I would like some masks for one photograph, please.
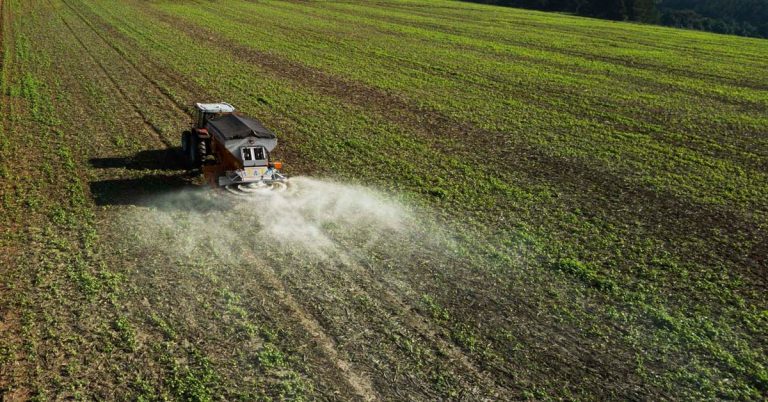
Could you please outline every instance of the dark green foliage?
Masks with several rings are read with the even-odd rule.
[[[626,20],[653,23],[669,26],[745,36],[768,38],[768,0],[566,0],[463,0],[472,2],[551,11],[564,11],[586,16],[615,20]]]
[[[655,0],[497,0],[466,0],[472,2],[551,11],[564,11],[586,16],[615,20],[629,20],[645,22],[657,22],[659,18]]]
[[[719,33],[768,38],[768,1],[763,0],[664,0],[658,5],[662,13],[661,21],[663,25],[710,31]]]

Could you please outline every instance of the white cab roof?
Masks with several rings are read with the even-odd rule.
[[[202,111],[206,113],[231,113],[235,111],[235,108],[231,105],[224,102],[218,103],[196,103],[197,108]]]

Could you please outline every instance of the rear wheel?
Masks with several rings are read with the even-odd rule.
[[[184,133],[183,131],[181,138],[181,142],[182,152],[185,157],[188,155],[188,151],[190,147],[192,133],[189,131],[185,131]]]
[[[192,135],[190,139],[190,143],[187,152],[187,158],[190,168],[196,168],[200,166],[201,160],[199,156],[199,144],[200,140],[197,135]]]
[[[198,141],[197,135],[189,131],[185,131],[182,135],[182,154],[185,166],[189,169],[198,168],[200,159],[198,156]]]

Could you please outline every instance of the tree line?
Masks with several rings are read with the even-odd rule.
[[[768,0],[463,0],[473,2],[541,10],[567,12],[580,15],[615,20],[637,21],[676,27],[755,37],[768,38]]]

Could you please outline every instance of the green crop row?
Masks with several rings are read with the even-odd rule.
[[[561,72],[539,72],[547,56],[536,63],[509,65],[481,54],[478,40],[447,45],[431,43],[447,36],[394,27],[379,35],[384,24],[364,19],[362,25],[353,25],[352,18],[313,8],[300,11],[269,3],[235,3],[208,9],[204,4],[159,3],[158,9],[237,44],[274,55],[405,98],[414,105],[435,109],[459,124],[467,121],[489,131],[521,136],[510,143],[534,145],[564,160],[578,158],[597,172],[612,172],[633,185],[646,185],[683,197],[707,205],[721,205],[764,218],[764,176],[753,167],[761,163],[760,138],[736,140],[727,148],[730,158],[716,157],[718,144],[700,131],[704,125],[723,120],[711,129],[719,136],[731,125],[747,132],[765,127],[765,116],[748,113],[695,89],[702,79],[679,78],[692,91],[681,94],[656,88],[677,80],[676,76],[645,86],[639,80],[649,75],[618,65],[611,71],[633,75],[627,94],[621,78],[590,81]],[[673,280],[684,280],[677,285],[700,294],[713,285],[722,296],[702,294],[703,298],[743,304],[738,279],[697,274],[720,270],[722,266],[685,261],[701,243],[682,245],[686,254],[676,256],[673,248],[626,225],[625,217],[605,210],[606,216],[584,217],[585,213],[561,204],[556,183],[533,187],[535,175],[504,171],[503,159],[486,166],[479,163],[486,148],[476,148],[476,155],[458,140],[416,134],[394,116],[382,115],[317,93],[310,82],[282,77],[256,65],[215,39],[203,47],[196,38],[180,36],[173,26],[152,21],[158,15],[128,7],[109,9],[93,1],[91,9],[159,62],[212,93],[221,95],[279,129],[283,143],[298,151],[305,171],[373,182],[420,195],[416,199],[440,198],[438,205],[472,211],[507,209],[508,221],[515,222],[514,232],[533,233],[540,250],[554,265],[563,255],[591,261],[588,270],[554,269],[595,289],[586,293],[609,291],[632,315],[631,323],[642,329],[647,310],[663,312],[677,297],[666,292]],[[760,370],[764,356],[754,355],[748,343],[733,342],[736,360],[717,351],[719,342],[713,347],[703,346],[702,355],[717,354],[737,372]],[[750,332],[731,326],[732,322],[755,314],[738,308],[728,311],[729,318],[715,325],[731,339],[750,339]],[[685,305],[672,307],[700,333],[710,324],[692,324],[719,308],[690,312]],[[689,337],[676,325],[665,344],[684,354]],[[724,87],[728,98],[760,103],[760,93],[745,87],[741,92]],[[647,260],[661,248],[672,250],[671,262],[678,270],[665,270],[666,265]],[[672,122],[645,120],[657,109],[672,110]],[[439,151],[432,143],[447,144],[461,150],[460,157]],[[664,277],[668,282],[637,278],[633,270]],[[457,46],[476,46],[468,57],[457,57]],[[741,146],[752,141],[758,145],[755,155],[742,152]],[[580,104],[578,90],[599,94]],[[479,212],[480,222],[499,222],[495,217]],[[657,131],[656,136],[633,133],[640,127]],[[498,79],[525,79],[523,87]],[[707,239],[707,233],[693,233],[694,239]],[[679,133],[677,138],[664,138],[666,131]],[[747,391],[758,382],[740,383]],[[611,128],[621,124],[630,125],[620,132]],[[599,68],[601,64],[587,63],[582,68]],[[698,278],[687,282],[683,276],[694,274]],[[648,348],[648,338],[635,339]],[[347,21],[346,26],[324,20]],[[614,292],[616,286],[631,292]],[[634,112],[640,104],[646,111]]]
[[[114,222],[130,208],[93,206],[87,184],[106,178],[138,179],[160,171],[90,168],[89,158],[121,156],[176,145],[192,101],[226,100],[278,132],[288,171],[378,186],[439,220],[423,231],[446,239],[421,251],[406,243],[398,256],[386,246],[359,257],[371,269],[312,262],[309,256],[275,253],[266,261],[321,318],[325,311],[344,317],[322,323],[353,356],[364,356],[381,373],[395,372],[397,385],[425,384],[430,397],[458,398],[470,379],[446,362],[436,338],[463,354],[498,387],[520,388],[531,398],[627,397],[596,389],[613,381],[613,367],[651,388],[682,398],[758,398],[767,386],[764,330],[768,324],[765,293],[752,284],[767,218],[766,149],[765,42],[721,36],[442,1],[404,1],[340,3],[61,0],[3,1],[15,14],[13,42],[4,32],[2,90],[14,101],[3,105],[8,119],[0,132],[4,221],[38,228],[27,233],[3,234],[3,244],[32,241],[23,267],[3,273],[3,282],[18,283],[12,303],[21,311],[26,344],[0,343],[0,363],[14,359],[30,362],[58,345],[69,351],[85,344],[98,345],[88,356],[112,358],[111,373],[138,394],[201,399],[267,386],[249,397],[313,397],[322,384],[300,360],[301,350],[253,301],[243,300],[247,288],[221,283],[245,271],[221,254],[190,264],[164,259],[161,249],[149,252],[141,262],[119,262],[127,253],[98,234],[109,233],[98,222]],[[200,286],[188,301],[201,323],[223,323],[198,347],[186,343],[196,329],[167,306],[148,312],[136,298],[154,296],[140,286],[161,290],[163,277],[176,268],[183,283]],[[424,335],[390,317],[391,304],[370,299],[362,290],[383,286],[406,305],[415,306],[437,332]],[[62,375],[33,375],[41,392],[65,383],[77,397],[85,389],[86,367],[69,357]],[[370,323],[383,334],[381,341],[355,351],[347,323]],[[206,355],[205,346],[230,335],[238,345],[256,343],[255,353]],[[233,384],[227,355],[239,369],[254,369],[275,383]],[[159,365],[160,377],[119,372],[141,354]],[[568,371],[585,349],[609,367],[600,373]],[[67,317],[67,308],[84,314],[89,330],[80,335]],[[355,245],[349,238],[337,234],[339,244]],[[547,352],[575,345],[576,352]],[[169,243],[185,233],[167,232]],[[10,183],[33,182],[38,186],[15,186]]]
[[[218,6],[209,10],[172,3],[164,7],[189,23],[216,26],[216,31],[237,42],[349,78],[359,80],[376,88],[402,93],[416,104],[425,104],[461,122],[469,122],[483,129],[515,135],[512,145],[524,140],[562,158],[580,158],[602,170],[606,169],[620,172],[637,183],[661,188],[706,203],[734,205],[743,208],[755,208],[755,201],[763,203],[765,176],[760,171],[739,165],[741,158],[753,162],[759,156],[729,148],[735,155],[720,156],[719,146],[702,139],[702,129],[717,133],[739,127],[748,135],[766,124],[764,117],[701,94],[681,96],[679,91],[671,91],[668,96],[651,98],[647,95],[656,91],[644,76],[638,89],[623,94],[625,71],[617,71],[618,80],[588,80],[569,72],[554,73],[540,64],[515,61],[505,63],[485,54],[470,53],[462,48],[434,46],[435,39],[416,35],[411,31],[386,34],[376,26],[369,30],[357,17],[335,22],[314,11],[309,18],[296,11],[274,10],[266,6],[242,5],[228,13],[227,8]],[[762,91],[729,87],[718,91],[737,96],[739,102],[755,102],[757,109],[766,106]],[[688,79],[678,73],[657,84],[663,88]],[[689,138],[705,145],[689,149]],[[710,89],[717,83],[703,81],[699,86]],[[655,119],[659,110],[666,110],[664,120]],[[566,107],[576,102],[580,105],[578,110]],[[220,17],[221,13],[231,17],[224,23]],[[637,114],[649,116],[640,121]],[[515,78],[510,83],[505,77]]]

